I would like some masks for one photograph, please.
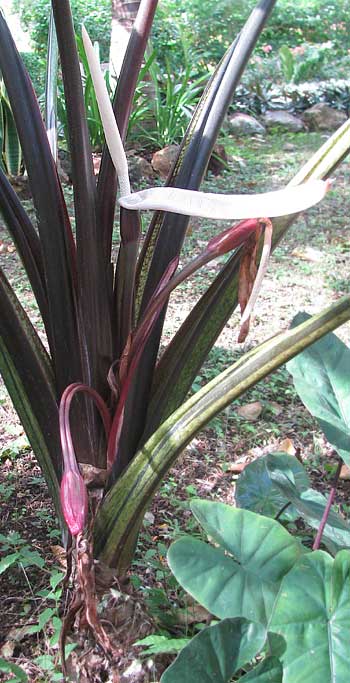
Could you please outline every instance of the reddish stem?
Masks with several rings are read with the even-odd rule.
[[[317,550],[319,549],[322,537],[328,518],[335,496],[337,486],[342,466],[342,462],[341,459],[338,463],[337,469],[334,478],[332,487],[330,491],[329,497],[325,508],[315,540],[313,546],[313,550]]]

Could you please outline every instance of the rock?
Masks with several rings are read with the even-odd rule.
[[[130,179],[132,183],[138,183],[142,179],[150,179],[154,177],[154,172],[152,167],[150,163],[143,157],[135,155],[129,155],[128,158],[129,171]]]
[[[266,131],[265,127],[254,117],[246,114],[238,113],[234,113],[228,120],[228,124],[227,126],[228,132],[238,137],[252,135],[256,134],[260,134],[264,135]]]
[[[255,402],[250,403],[240,406],[236,411],[239,416],[244,418],[249,421],[253,421],[257,420],[261,413],[262,413],[263,407],[259,400]]]
[[[214,175],[218,175],[227,168],[228,161],[229,161],[224,145],[217,143],[214,148],[213,152],[208,165],[208,170],[212,172]]]
[[[347,119],[346,114],[342,111],[334,109],[325,103],[319,103],[304,111],[303,115],[303,119],[310,130],[335,130],[343,124]]]
[[[161,177],[166,178],[171,170],[175,161],[176,161],[178,155],[179,147],[178,145],[169,145],[154,153],[152,157],[151,164],[153,169],[161,175]]]
[[[282,128],[287,131],[292,132],[300,132],[305,130],[305,126],[302,119],[286,111],[282,110],[267,110],[263,118],[264,123],[267,128],[278,127]]]
[[[58,151],[57,166],[58,173],[60,178],[62,182],[72,182],[72,170],[71,157],[69,152],[60,148]]]

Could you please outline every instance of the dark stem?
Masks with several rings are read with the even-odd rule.
[[[327,521],[334,499],[339,478],[342,466],[342,460],[339,460],[336,472],[334,478],[331,490],[329,496],[320,524],[313,546],[313,550],[317,550],[319,549],[322,537]]]
[[[291,505],[291,502],[289,500],[279,511],[274,518],[277,522],[279,519],[287,508]]]

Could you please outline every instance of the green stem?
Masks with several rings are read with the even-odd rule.
[[[282,333],[254,349],[214,379],[188,400],[169,417],[151,437],[137,454],[108,493],[97,515],[95,527],[95,554],[108,565],[116,567],[121,574],[128,568],[132,557],[132,544],[129,539],[134,539],[142,519],[143,514],[163,478],[178,456],[195,435],[217,414],[251,387],[324,335],[350,319],[350,296],[346,296],[321,313],[312,317],[297,327]]]

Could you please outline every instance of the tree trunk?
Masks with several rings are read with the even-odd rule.
[[[136,15],[140,4],[140,0],[112,0],[112,14],[111,37],[110,60],[110,75],[116,79],[119,75],[129,38]]]

